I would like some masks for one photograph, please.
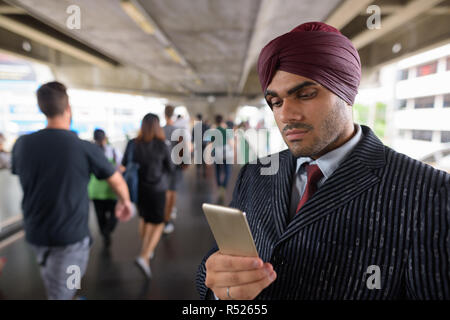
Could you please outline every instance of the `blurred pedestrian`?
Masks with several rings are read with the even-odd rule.
[[[8,152],[4,149],[4,145],[6,141],[5,137],[1,132],[0,134],[0,169],[6,169],[10,168],[11,157],[9,152]]]
[[[229,129],[234,129],[235,124],[234,123],[231,119],[230,117],[225,123],[226,124],[226,128]]]
[[[205,179],[207,172],[207,165],[203,158],[203,154],[208,142],[204,139],[205,137],[205,133],[209,128],[206,122],[207,121],[203,121],[203,117],[200,113],[196,115],[197,121],[194,125],[192,132],[192,138],[194,157],[194,162],[197,154],[198,160],[202,160],[200,164],[196,163],[197,171],[198,176],[202,175]],[[201,134],[201,140],[196,136]]]
[[[88,188],[89,198],[93,201],[101,235],[103,236],[104,244],[105,248],[109,247],[111,243],[111,235],[115,228],[118,221],[115,215],[115,206],[117,202],[117,198],[114,192],[106,181],[97,179],[92,173],[91,178]],[[96,145],[100,147],[105,156],[117,171],[122,161],[122,156],[121,152],[108,143],[107,137],[105,131],[101,129],[96,129],[94,132],[94,141]]]
[[[171,234],[174,230],[174,225],[172,221],[176,216],[177,212],[176,203],[176,194],[183,177],[181,165],[176,165],[174,171],[169,174],[169,180],[168,189],[166,193],[166,200],[164,222],[165,223],[164,232],[166,234]],[[171,137],[173,132],[177,129],[174,125],[173,117],[175,108],[168,104],[165,108],[165,116],[166,124],[163,128],[166,138],[166,142],[170,148],[171,153],[173,148],[173,147],[179,143],[180,140],[172,141]]]
[[[230,177],[231,171],[231,165],[227,160],[232,154],[232,148],[230,145],[231,142],[227,139],[226,129],[226,125],[223,120],[223,115],[216,115],[215,120],[216,130],[218,131],[220,139],[218,142],[214,142],[215,146],[214,148],[214,152],[216,172],[216,181],[218,186],[219,192],[219,202],[223,202],[225,198],[226,189]]]
[[[2,271],[6,263],[6,258],[4,257],[0,257],[0,277],[2,273]]]
[[[169,175],[173,172],[174,168],[170,155],[170,148],[166,145],[164,132],[160,125],[158,116],[150,113],[143,118],[140,131],[137,138],[129,141],[121,164],[126,167],[129,156],[128,152],[133,152],[132,159],[139,164],[138,177],[139,177],[138,188],[138,197],[137,204],[140,217],[139,228],[139,232],[142,242],[142,246],[140,254],[136,259],[137,264],[149,279],[152,275],[150,265],[150,259],[160,239],[164,226],[164,219],[166,198],[166,194],[169,184]]]
[[[37,92],[38,106],[47,118],[48,123],[45,129],[20,137],[14,145],[12,155],[12,173],[18,175],[23,191],[22,209],[26,241],[30,243],[36,255],[45,287],[49,299],[72,299],[87,268],[91,241],[88,225],[89,210],[88,185],[91,172],[99,179],[106,179],[119,198],[115,211],[119,219],[128,220],[131,214],[131,204],[126,183],[121,176],[107,160],[100,148],[87,141],[80,140],[70,129],[72,112],[65,86],[57,81],[42,85]],[[73,270],[77,271],[77,280],[74,286],[68,286],[68,278]]]

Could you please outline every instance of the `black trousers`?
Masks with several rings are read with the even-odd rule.
[[[115,210],[116,200],[93,200],[99,226],[100,231],[103,236],[109,236],[114,230],[116,226],[118,221],[115,215]]]

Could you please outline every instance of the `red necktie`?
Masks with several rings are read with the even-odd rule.
[[[302,206],[306,203],[309,198],[311,198],[316,191],[317,189],[317,184],[319,181],[323,176],[323,174],[320,169],[317,165],[312,165],[306,164],[305,166],[307,173],[307,184],[304,192],[303,195],[298,204],[296,212],[298,212]]]

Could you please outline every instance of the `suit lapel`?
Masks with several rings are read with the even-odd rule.
[[[289,204],[291,192],[292,180],[294,173],[296,160],[289,150],[286,150],[280,153],[279,162],[279,169],[277,173],[271,176],[272,181],[271,185],[272,187],[271,198],[271,202],[273,205],[273,215],[276,229],[279,238],[284,232],[287,224],[289,212]]]
[[[347,158],[343,161],[332,175],[303,207],[292,220],[286,228],[279,241],[283,241],[306,226],[319,219],[331,213],[336,212],[336,209],[344,205],[374,185],[379,182],[380,178],[375,174],[373,169],[381,167],[385,165],[384,154],[384,146],[368,127],[361,126],[363,131],[363,138]]]

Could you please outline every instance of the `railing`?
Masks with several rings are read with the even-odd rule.
[[[22,222],[21,204],[22,196],[22,191],[18,177],[11,174],[11,171],[6,169],[1,169],[0,172],[0,240],[20,229]]]
[[[418,160],[428,163],[434,163],[438,164],[441,159],[445,157],[450,156],[450,143],[447,143],[443,145],[443,147],[438,150],[432,152],[422,157]]]

